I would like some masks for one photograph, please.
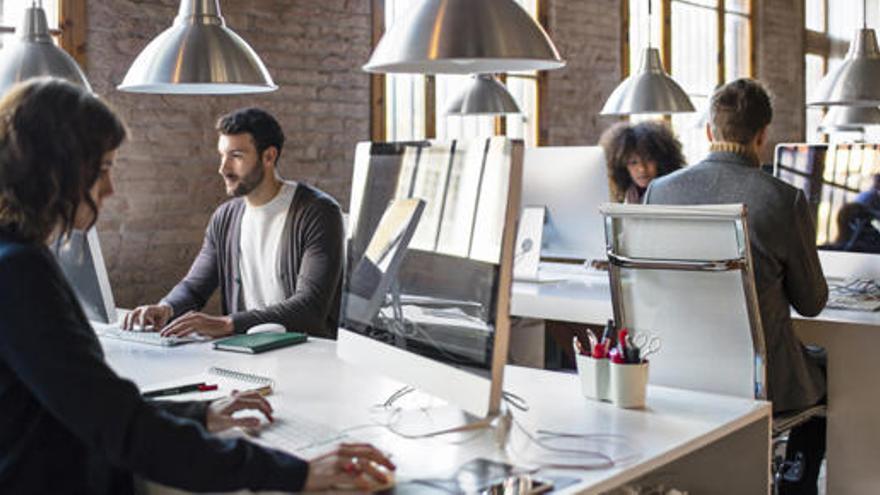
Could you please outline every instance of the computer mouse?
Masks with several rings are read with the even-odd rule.
[[[268,333],[285,333],[286,329],[283,325],[276,323],[262,323],[264,324],[259,324],[252,327],[247,330],[247,334]]]

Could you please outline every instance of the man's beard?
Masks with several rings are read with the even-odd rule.
[[[262,164],[258,163],[254,168],[244,176],[240,178],[238,185],[232,191],[228,193],[231,196],[238,197],[245,196],[254,190],[263,181],[265,173]]]

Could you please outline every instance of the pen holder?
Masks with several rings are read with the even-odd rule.
[[[648,379],[648,363],[644,362],[639,364],[623,364],[609,363],[609,370],[610,379],[609,386],[609,390],[611,401],[618,406],[624,408],[642,408],[645,406],[646,390]]]
[[[578,354],[576,357],[576,363],[582,386],[582,392],[585,397],[592,399],[605,401],[609,401],[609,359],[598,359]]]

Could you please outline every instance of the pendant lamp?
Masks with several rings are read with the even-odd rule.
[[[818,129],[821,133],[844,132],[864,132],[865,127],[874,126],[880,126],[880,108],[876,107],[855,107],[833,106],[828,109]]]
[[[465,74],[557,69],[565,65],[544,29],[520,6],[512,0],[421,0],[410,9],[406,17],[394,23],[381,39],[364,68],[368,72],[386,73]]]
[[[141,93],[174,94],[239,94],[272,92],[277,88],[263,62],[252,48],[240,37],[227,27],[220,11],[219,0],[181,0],[178,14],[172,26],[153,39],[137,57],[118,88],[122,91]]]
[[[62,78],[92,91],[90,85],[81,69],[72,57],[55,45],[49,32],[46,14],[41,5],[33,2],[31,7],[27,8],[17,34],[17,39],[0,49],[0,95],[17,83],[35,77],[48,76]]]
[[[811,106],[826,106],[837,105],[875,107],[880,106],[880,55],[875,30],[867,28],[866,17],[866,4],[863,0],[863,25],[861,29],[856,30],[847,54],[842,63],[823,77],[807,104]]]
[[[516,102],[505,86],[498,81],[495,77],[489,74],[473,75],[469,82],[458,95],[451,99],[446,110],[446,115],[491,115],[514,114],[521,113]]]
[[[661,60],[659,50],[651,46],[650,26],[652,10],[651,6],[652,2],[648,0],[648,35],[649,45],[643,53],[639,70],[619,84],[606,101],[600,113],[602,115],[664,114],[694,112],[695,108],[687,95],[677,82],[666,73]]]

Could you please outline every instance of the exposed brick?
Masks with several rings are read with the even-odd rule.
[[[211,211],[226,198],[217,171],[218,163],[214,125],[216,117],[237,107],[256,105],[271,111],[280,121],[291,143],[282,154],[280,169],[283,176],[318,185],[347,206],[350,184],[351,165],[340,166],[341,152],[336,148],[354,149],[356,142],[369,139],[369,76],[360,71],[370,52],[371,13],[369,0],[241,0],[220,2],[229,26],[250,43],[262,57],[280,90],[266,95],[218,97],[134,95],[115,91],[135,57],[158,33],[170,26],[179,6],[179,0],[144,1],[140,0],[91,0],[88,5],[88,76],[96,91],[118,109],[130,128],[130,138],[120,151],[114,174],[117,194],[108,200],[98,227],[118,305],[127,307],[159,299],[184,275],[199,248]],[[219,308],[216,299],[209,307]]]

